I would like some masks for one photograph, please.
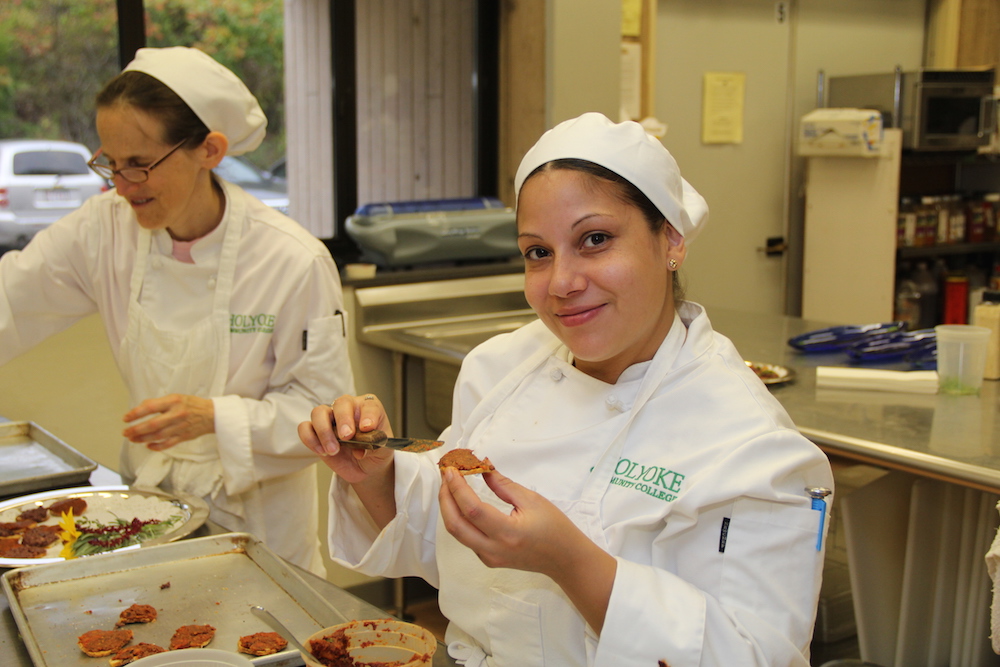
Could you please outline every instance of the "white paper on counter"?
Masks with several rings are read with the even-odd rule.
[[[936,371],[900,371],[846,367],[818,366],[816,381],[818,388],[840,388],[927,394],[935,394],[938,390],[938,375]]]

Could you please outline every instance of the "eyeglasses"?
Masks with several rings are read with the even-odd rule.
[[[93,157],[87,164],[95,173],[104,178],[110,180],[119,175],[125,180],[132,183],[142,183],[148,181],[149,173],[189,140],[185,139],[172,148],[164,155],[145,167],[125,167],[121,169],[113,169],[108,163],[98,163],[97,161],[101,156],[103,149],[98,150]]]

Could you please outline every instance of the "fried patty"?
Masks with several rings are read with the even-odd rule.
[[[55,502],[48,506],[48,510],[52,516],[59,516],[72,510],[73,515],[77,517],[81,516],[85,511],[87,507],[87,502],[82,498],[67,498]]]
[[[157,611],[153,606],[144,604],[133,604],[121,612],[115,627],[120,627],[127,624],[142,623],[148,623],[154,621],[157,617]]]
[[[20,521],[25,520],[33,521],[39,523],[45,521],[48,517],[48,510],[44,507],[39,506],[31,509],[25,510],[20,513],[16,519]]]
[[[253,634],[241,637],[238,641],[238,651],[242,653],[258,656],[270,655],[278,652],[287,647],[287,641],[276,632],[259,632]]]
[[[176,630],[170,641],[169,649],[173,650],[191,648],[202,648],[212,641],[216,630],[212,625],[188,625],[182,626]]]
[[[132,641],[133,635],[131,630],[123,629],[121,630],[90,630],[79,636],[77,641],[78,645],[85,654],[92,657],[100,657],[107,656],[123,648]]]
[[[142,642],[132,646],[126,647],[116,652],[109,660],[110,667],[119,667],[126,665],[144,657],[155,654],[168,651],[158,645]]]
[[[495,469],[487,457],[480,460],[470,449],[456,448],[443,455],[439,462],[439,466],[442,470],[447,467],[454,467],[461,475],[467,475],[483,473],[491,471]]]

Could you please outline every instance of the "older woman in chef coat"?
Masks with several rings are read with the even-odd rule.
[[[102,145],[90,165],[114,183],[115,189],[95,197],[42,232],[22,252],[9,252],[0,259],[0,364],[93,311],[101,314],[111,348],[131,397],[120,473],[127,482],[193,494],[209,500],[212,518],[229,529],[251,531],[286,559],[321,575],[324,571],[318,537],[318,492],[313,458],[303,451],[294,431],[303,411],[354,388],[345,343],[341,286],[334,262],[325,246],[299,225],[211,172],[226,155],[241,155],[260,145],[267,122],[254,96],[232,72],[196,48],[140,49],[132,62],[98,95],[96,124]]]
[[[483,343],[465,358],[454,394],[453,419],[440,450],[423,454],[341,449],[335,436],[391,428],[376,396],[342,396],[330,407],[316,407],[299,435],[336,473],[331,491],[330,549],[337,561],[369,574],[421,576],[440,589],[439,603],[449,622],[449,652],[465,665],[807,666],[823,560],[821,511],[812,508],[807,488],[833,486],[829,464],[822,452],[798,433],[786,414],[727,339],[712,330],[705,308],[677,297],[676,273],[707,216],[705,200],[684,180],[668,151],[636,123],[614,124],[600,114],[589,113],[554,127],[525,155],[516,176],[518,241],[525,260],[525,292],[540,321]],[[443,451],[461,447],[491,461],[498,471],[468,478],[436,465]]]

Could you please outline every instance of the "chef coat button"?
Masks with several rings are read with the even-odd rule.
[[[609,408],[614,409],[618,407],[619,403],[617,398],[613,395],[609,395],[606,399],[606,403]]]
[[[213,290],[216,285],[216,279],[213,275],[213,277],[209,278],[207,282],[209,288]]]
[[[557,382],[563,378],[563,373],[559,368],[554,368],[550,370],[550,376],[551,380]]]

